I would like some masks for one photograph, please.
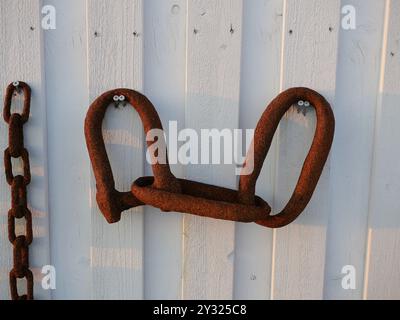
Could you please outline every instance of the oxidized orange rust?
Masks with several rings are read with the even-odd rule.
[[[132,194],[142,202],[155,207],[159,208],[164,211],[172,211],[192,214],[205,217],[242,222],[253,222],[267,217],[271,209],[267,203],[259,197],[255,197],[255,204],[250,205],[238,203],[238,192],[235,190],[210,185],[188,180],[179,179],[181,189],[181,193],[173,193],[166,191],[157,189],[152,186],[154,177],[143,177],[136,180],[132,186]]]
[[[121,216],[121,212],[133,207],[142,205],[144,204],[129,192],[120,192],[115,189],[115,184],[112,171],[105,147],[102,134],[102,123],[107,108],[113,101],[114,96],[124,96],[129,104],[133,106],[138,113],[142,121],[145,133],[152,129],[162,129],[162,125],[158,115],[152,103],[143,95],[135,91],[127,89],[117,89],[105,93],[95,100],[90,107],[85,120],[85,136],[90,157],[96,181],[97,192],[96,197],[99,207],[106,219],[110,223],[114,223],[119,221]],[[171,172],[168,164],[159,164],[157,163],[153,165],[153,172],[155,176],[154,188],[166,190],[173,192],[180,192],[179,184]],[[149,147],[155,142],[148,142]]]
[[[3,117],[6,123],[10,124],[9,123],[11,116],[11,110],[12,98],[15,91],[22,90],[24,96],[24,100],[23,109],[21,114],[22,122],[23,124],[27,122],[29,118],[30,111],[31,95],[31,89],[27,83],[20,81],[18,82],[9,84],[6,90],[4,101]]]
[[[255,201],[254,197],[256,182],[262,168],[263,163],[269,150],[274,134],[282,118],[287,110],[294,104],[301,100],[309,101],[316,111],[317,124],[312,144],[304,163],[295,189],[289,201],[283,210],[278,214],[270,216],[257,222],[259,224],[267,227],[274,228],[283,227],[295,220],[298,216],[305,208],[310,200],[315,189],[326,161],[333,141],[335,124],[334,116],[331,108],[328,102],[319,93],[307,88],[291,88],[278,95],[270,104],[261,117],[256,127],[253,142],[248,157],[254,154],[254,171],[249,175],[243,175],[240,177],[239,190],[239,199],[240,203],[253,204]]]
[[[134,182],[131,189],[131,193],[116,191],[114,180],[102,137],[101,126],[107,106],[112,103],[112,97],[116,95],[122,95],[128,98],[128,102],[137,110],[144,126],[145,134],[151,129],[162,129],[161,122],[154,107],[148,99],[139,93],[128,89],[119,89],[107,92],[98,98],[90,107],[85,123],[85,134],[88,148],[96,180],[97,190],[97,199],[100,209],[109,223],[115,222],[120,219],[121,212],[131,207],[147,204],[159,208],[164,211],[173,211],[193,214],[206,217],[243,222],[255,222],[264,226],[273,228],[282,227],[293,221],[305,208],[311,198],[323,169],[332,143],[334,132],[334,116],[329,104],[324,98],[315,91],[305,88],[292,88],[282,93],[275,98],[264,112],[256,128],[254,138],[245,163],[250,163],[250,157],[254,156],[254,171],[249,175],[242,174],[240,178],[239,190],[234,190],[187,180],[177,179],[171,172],[168,164],[162,164],[156,163],[152,165],[154,177],[141,177]],[[255,186],[274,134],[282,117],[289,108],[300,100],[307,100],[315,107],[317,118],[317,126],[312,145],[304,163],[301,173],[294,192],[288,203],[281,213],[274,215],[270,215],[271,208],[264,200],[255,195]],[[164,146],[166,141],[161,141]],[[150,147],[152,142],[147,142]]]

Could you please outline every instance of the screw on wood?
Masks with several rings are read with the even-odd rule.
[[[117,108],[118,108],[120,104],[121,105],[124,107],[126,106],[125,97],[124,95],[114,95],[113,97],[114,107]]]
[[[309,105],[310,107],[310,103],[311,102],[307,101],[299,100],[296,105],[297,113],[301,113],[305,116],[306,116],[308,109]]]
[[[21,94],[22,90],[20,86],[20,82],[19,81],[15,81],[11,84],[15,87],[15,91],[14,96],[17,96],[17,94]]]
[[[120,95],[119,97],[119,101],[121,102],[123,107],[127,106],[126,105],[125,99],[126,99],[124,95]]]

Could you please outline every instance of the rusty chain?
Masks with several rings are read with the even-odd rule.
[[[24,146],[23,129],[23,125],[28,121],[30,112],[31,89],[25,82],[14,82],[7,87],[6,92],[3,113],[4,120],[9,125],[8,146],[4,153],[4,159],[5,173],[7,182],[11,187],[11,208],[8,213],[8,236],[9,240],[13,246],[13,267],[10,272],[9,277],[10,292],[12,300],[33,300],[33,274],[29,267],[29,246],[32,242],[33,238],[32,223],[32,215],[27,205],[27,185],[31,182],[31,177],[29,161],[29,154],[27,150]],[[15,92],[19,93],[22,91],[24,95],[24,104],[22,113],[11,113],[12,98]],[[23,175],[13,175],[12,158],[21,158],[23,163]],[[21,219],[25,218],[25,235],[17,235],[16,230],[16,219]],[[17,288],[17,279],[26,279],[27,285],[27,289],[26,294],[20,295]]]
[[[152,164],[153,177],[141,177],[134,181],[130,191],[121,192],[115,189],[115,182],[102,135],[102,124],[106,110],[113,102],[125,100],[137,111],[142,121],[145,133],[152,129],[162,129],[162,125],[156,110],[152,103],[143,95],[138,92],[127,89],[115,89],[102,94],[90,105],[85,121],[85,136],[96,182],[96,199],[102,213],[109,223],[114,223],[120,220],[122,212],[130,208],[147,204],[167,212],[182,212],[206,217],[243,222],[254,222],[265,227],[276,228],[283,227],[294,221],[302,212],[309,202],[316,187],[329,153],[334,136],[335,120],[331,107],[324,97],[311,89],[299,87],[289,89],[278,95],[268,106],[262,115],[256,127],[253,141],[243,167],[254,160],[254,170],[249,174],[241,174],[238,190],[234,190],[183,179],[178,179],[171,173],[168,162],[164,164],[156,162]],[[303,100],[308,101],[316,111],[317,124],[313,141],[302,168],[298,181],[291,197],[280,213],[272,215],[270,206],[261,198],[255,195],[256,183],[271,144],[274,135],[282,118],[292,105]],[[165,140],[157,142],[166,147]],[[148,147],[155,142],[147,141]]]

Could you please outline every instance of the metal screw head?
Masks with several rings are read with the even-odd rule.
[[[20,85],[19,81],[14,81],[13,84],[14,87],[18,87]]]
[[[299,102],[298,100],[298,106],[304,106],[304,101],[300,100]]]
[[[309,101],[305,101],[304,104],[305,107],[309,107],[310,106],[310,102]]]
[[[119,97],[119,101],[125,101],[125,96],[121,95]]]
[[[119,101],[119,96],[117,95],[116,94],[113,98],[114,101],[117,102]]]

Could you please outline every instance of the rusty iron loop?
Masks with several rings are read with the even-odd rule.
[[[270,206],[262,198],[255,196],[253,205],[243,204],[238,202],[238,191],[221,187],[183,179],[177,179],[180,183],[181,189],[181,193],[173,193],[152,187],[153,177],[141,177],[132,184],[131,192],[142,202],[167,212],[171,211],[191,214],[210,218],[243,222],[253,222],[258,220],[267,218],[271,210]]]
[[[102,132],[102,124],[107,108],[114,102],[113,98],[116,96],[121,96],[125,97],[127,101],[138,113],[143,125],[145,134],[152,129],[158,129],[162,130],[162,125],[158,115],[152,103],[142,94],[133,90],[127,89],[114,89],[103,94],[94,101],[89,108],[85,121],[85,136],[96,182],[97,191],[96,198],[98,204],[101,211],[109,223],[114,223],[119,221],[121,216],[121,212],[133,207],[143,205],[143,203],[133,196],[131,192],[120,192],[115,189],[115,183],[111,167],[104,143]],[[152,168],[155,179],[153,184],[154,188],[174,192],[179,192],[180,188],[179,183],[171,172],[167,159],[166,164],[153,163]],[[147,144],[149,148],[155,141],[148,141]],[[157,141],[159,145],[164,144],[166,148],[165,141]]]
[[[239,202],[247,204],[251,204],[255,203],[255,195],[256,182],[259,175],[268,152],[274,135],[282,118],[291,106],[301,100],[309,101],[316,111],[317,122],[313,141],[305,160],[296,186],[290,199],[282,211],[263,220],[257,221],[258,224],[268,227],[273,228],[283,227],[292,222],[298,217],[308,204],[316,187],[329,153],[333,141],[335,124],[334,115],[330,106],[323,96],[311,89],[298,87],[289,89],[278,95],[269,105],[262,115],[255,130],[254,138],[246,159],[246,164],[250,157],[254,156],[254,169],[250,175],[241,175],[239,185]]]
[[[9,84],[6,90],[4,101],[3,117],[6,123],[10,124],[11,112],[12,98],[14,93],[22,90],[24,95],[24,101],[22,113],[20,114],[22,122],[22,125],[28,121],[30,112],[31,94],[31,90],[30,86],[26,83],[22,81],[18,81],[18,86],[14,83]]]

